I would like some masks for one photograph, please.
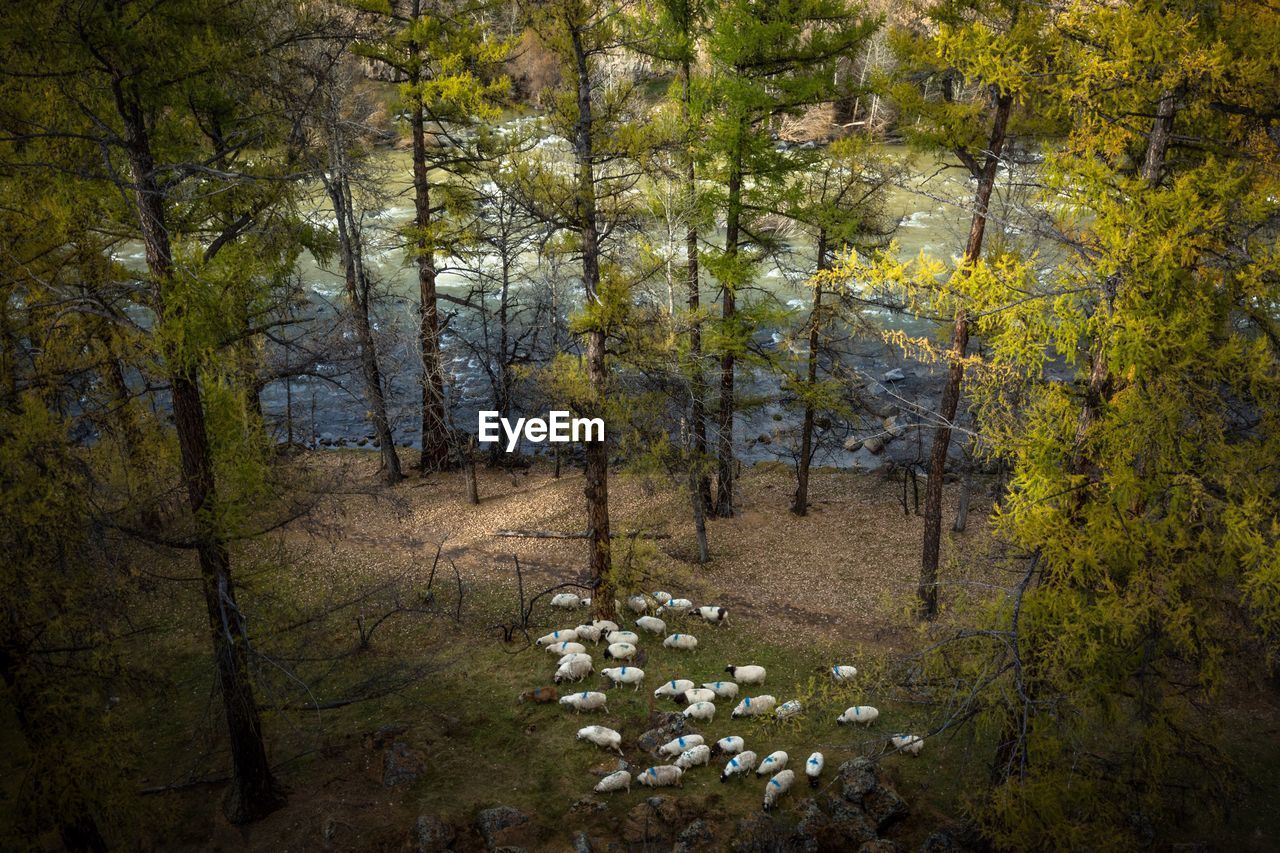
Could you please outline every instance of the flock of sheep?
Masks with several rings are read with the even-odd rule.
[[[779,750],[758,761],[757,752],[746,750],[743,738],[729,735],[708,746],[701,734],[675,738],[657,750],[672,763],[650,767],[635,776],[625,768],[605,776],[593,789],[601,793],[629,790],[632,782],[651,787],[680,785],[684,773],[691,768],[710,765],[713,754],[730,756],[721,773],[721,782],[755,770],[757,777],[768,777],[762,805],[767,812],[794,785],[795,771],[788,769],[789,753]],[[580,682],[594,672],[594,662],[584,643],[606,643],[603,658],[622,664],[600,670],[600,674],[614,686],[631,684],[637,692],[645,676],[644,670],[629,663],[638,655],[640,635],[609,620],[596,620],[590,623],[552,632],[538,639],[535,644],[558,656],[555,683]],[[672,679],[654,690],[654,696],[684,706],[685,717],[709,724],[716,714],[716,700],[736,700],[742,687],[763,685],[768,673],[759,665],[726,666],[730,680],[703,682],[700,686],[690,679]],[[689,633],[669,633],[664,614],[680,618],[696,615],[711,624],[727,624],[728,610],[715,604],[695,608],[692,602],[658,590],[650,598],[639,594],[629,597],[625,605],[635,616],[636,629],[663,638],[663,647],[680,650],[696,650],[698,639]],[[778,704],[773,694],[744,695],[731,713],[732,718],[770,716],[781,721],[804,710],[797,699]],[[578,729],[577,738],[622,754],[620,733],[605,726],[593,725]],[[606,710],[607,694],[589,690],[562,696],[559,703],[578,712]],[[871,724],[879,717],[878,709],[868,706],[851,706],[835,719],[838,724]],[[923,750],[923,737],[900,733],[889,740],[894,749],[915,756]],[[591,599],[563,592],[551,599],[551,607],[568,611],[590,606]],[[803,768],[812,786],[816,786],[826,763],[821,752],[811,753]],[[837,683],[849,683],[857,674],[856,666],[835,664],[828,672]]]

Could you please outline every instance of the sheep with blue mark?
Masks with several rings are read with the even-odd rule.
[[[606,705],[607,697],[605,693],[593,691],[584,691],[567,695],[560,699],[560,704],[572,708],[577,712],[600,710],[608,710]]]
[[[757,776],[762,776],[772,774],[782,770],[786,767],[789,760],[789,755],[786,751],[778,750],[768,755],[759,765],[756,770]]]
[[[675,738],[658,747],[657,752],[660,756],[674,757],[691,748],[705,744],[705,737],[699,734],[692,734]]]
[[[673,633],[665,638],[662,645],[667,648],[690,651],[695,650],[698,644],[698,639],[694,636],[689,634]]]
[[[620,667],[608,668],[601,670],[601,675],[617,685],[631,684],[637,690],[645,675],[644,670],[637,667],[624,666]]]
[[[711,755],[710,747],[703,745],[696,746],[682,752],[675,762],[676,766],[684,770],[697,766],[705,766],[709,764]]]
[[[674,765],[661,765],[647,768],[636,780],[639,784],[654,788],[672,786],[680,786],[684,769]]]
[[[621,736],[619,732],[608,727],[597,725],[593,725],[579,729],[576,736],[580,740],[585,740],[599,747],[616,751],[621,757],[622,753],[621,747]]]
[[[737,718],[742,717],[768,715],[772,713],[776,706],[776,698],[768,693],[754,697],[745,697],[737,706],[732,713],[732,717]]]
[[[821,752],[813,752],[806,761],[805,769],[805,773],[808,778],[810,787],[817,787],[819,783],[819,778],[825,765],[825,758]]]
[[[762,809],[767,812],[771,810],[779,798],[788,792],[794,783],[795,773],[790,770],[783,770],[774,776],[766,783]]]
[[[721,776],[721,783],[727,782],[732,776],[748,774],[755,767],[758,755],[752,750],[745,750],[732,758],[727,762]]]

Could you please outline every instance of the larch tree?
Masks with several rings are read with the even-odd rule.
[[[804,163],[775,146],[769,122],[786,113],[836,99],[836,68],[841,58],[857,51],[878,25],[847,0],[800,0],[784,3],[755,0],[729,0],[710,8],[705,46],[707,73],[701,81],[708,119],[698,153],[714,208],[726,223],[722,250],[704,253],[704,264],[719,283],[722,309],[713,332],[721,370],[717,422],[717,486],[714,511],[720,517],[733,517],[736,467],[734,451],[735,377],[736,361],[747,353],[754,327],[752,312],[741,312],[738,293],[751,284],[760,259],[746,245],[765,239],[757,220],[760,211],[771,209],[778,187]]]
[[[893,36],[899,59],[896,74],[907,81],[892,88],[904,130],[912,144],[956,158],[974,183],[968,232],[959,262],[961,272],[973,266],[982,254],[994,189],[1001,168],[1011,165],[1006,153],[1015,134],[1029,135],[1038,125],[1035,119],[1036,95],[1046,76],[1047,51],[1045,37],[1050,7],[1021,0],[949,0],[928,6],[918,29],[902,29]],[[958,295],[953,306],[934,306],[953,315],[948,371],[938,408],[926,482],[921,563],[917,595],[922,618],[934,619],[938,608],[938,570],[941,547],[942,489],[961,392],[971,327],[968,307]]]
[[[149,346],[166,383],[179,462],[177,476],[187,501],[183,530],[169,541],[187,543],[197,558],[216,687],[227,732],[232,777],[222,808],[232,822],[252,821],[278,808],[285,800],[269,761],[251,675],[248,627],[237,598],[230,543],[235,526],[243,520],[260,429],[240,369],[225,362],[226,342],[244,331],[246,295],[236,288],[267,279],[239,272],[228,281],[224,264],[242,242],[254,240],[268,213],[289,201],[290,127],[276,98],[290,74],[283,60],[298,31],[294,10],[282,4],[184,0],[165,4],[19,4],[4,11],[3,127],[6,160],[15,168],[52,177],[104,207],[98,231],[138,239],[145,254],[137,300],[151,315]],[[252,266],[252,251],[239,260]]]
[[[545,163],[528,173],[543,187],[525,194],[546,220],[572,236],[571,251],[581,259],[583,307],[573,326],[585,341],[585,380],[580,393],[574,394],[576,408],[589,417],[607,416],[611,383],[606,348],[608,332],[626,311],[629,287],[615,264],[606,257],[605,243],[615,229],[618,214],[627,204],[626,195],[639,179],[631,163],[640,144],[629,112],[632,92],[630,85],[606,86],[599,67],[605,55],[620,48],[620,10],[613,5],[581,0],[548,0],[528,7],[539,38],[562,62],[561,86],[550,114],[551,125],[572,149],[571,175],[559,176],[554,166]],[[590,572],[596,614],[606,618],[615,611],[608,494],[609,443],[606,437],[586,442],[585,487]]]
[[[496,120],[510,83],[499,71],[509,51],[508,43],[491,35],[488,5],[472,0],[360,0],[355,4],[374,20],[374,33],[355,47],[357,54],[393,69],[399,83],[398,106],[407,112],[412,146],[413,222],[407,233],[417,271],[419,290],[419,347],[422,363],[421,446],[418,468],[426,473],[450,467],[449,423],[441,358],[441,332],[437,292],[438,254],[457,240],[448,224],[449,213],[467,209],[467,199],[459,197],[468,186],[457,179],[473,172],[488,159],[486,123]]]

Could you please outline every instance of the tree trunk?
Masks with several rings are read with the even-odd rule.
[[[568,21],[575,63],[578,114],[575,132],[575,154],[577,162],[577,208],[583,257],[583,276],[586,304],[598,302],[599,268],[599,240],[595,193],[590,69],[580,27],[574,22]],[[612,580],[608,500],[608,456],[607,437],[586,443],[585,495],[587,504],[589,539],[589,556],[593,590],[594,611],[597,618],[611,618],[614,614],[614,592]],[[593,328],[587,334],[587,371],[598,407],[607,395],[607,372],[605,362],[605,335],[603,329]]]
[[[186,353],[167,353],[173,408],[180,454],[182,479],[195,525],[198,558],[216,671],[215,682],[221,697],[227,725],[233,777],[223,801],[223,812],[231,823],[244,823],[263,817],[281,806],[286,800],[271,771],[264,742],[262,726],[249,675],[247,656],[248,631],[246,621],[236,602],[230,559],[224,537],[217,524],[215,475],[195,363]],[[116,80],[114,90],[117,107],[124,122],[127,154],[134,183],[135,200],[147,265],[152,281],[154,306],[162,322],[180,316],[181,302],[173,304],[173,261],[163,199],[155,178],[153,161],[141,106],[123,93],[123,84]]]
[[[474,506],[480,503],[478,492],[478,487],[475,457],[475,440],[473,436],[468,442],[465,452],[466,456],[463,462],[465,466],[468,503]]]
[[[811,398],[806,400],[802,426],[800,454],[797,469],[797,487],[791,511],[798,516],[807,515],[810,465],[813,451],[812,444],[815,416]],[[806,383],[811,394],[817,383],[817,373],[822,289],[818,285],[814,291],[809,333]],[[821,229],[818,236],[816,269],[820,271],[826,269],[827,239],[826,230]]]
[[[717,496],[714,513],[723,519],[735,515],[733,492],[735,470],[733,444],[735,399],[734,390],[735,355],[731,343],[721,356],[721,386],[718,425]],[[735,147],[728,180],[728,190],[725,255],[733,259],[738,253],[741,207],[742,159],[739,142]],[[722,320],[727,327],[735,320],[737,281],[723,285]],[[732,334],[726,330],[726,338],[733,338]]]
[[[345,168],[339,160],[331,178],[325,179],[335,213],[346,290],[351,307],[370,418],[379,444],[383,467],[383,478],[387,485],[397,485],[404,477],[390,428],[380,370],[369,314],[369,284],[363,268],[363,251],[359,227],[355,220]]]
[[[963,375],[963,366],[969,335],[967,311],[961,306],[955,314],[951,350],[952,357],[939,411],[939,423],[935,431],[926,486],[922,558],[918,592],[920,616],[932,620],[937,615],[937,574],[940,555],[943,480],[951,434],[951,426],[957,413]],[[1012,95],[997,94],[995,112],[985,160],[979,172],[970,231],[963,260],[964,267],[967,271],[980,258],[990,199],[1001,159],[1012,102]]]
[[[690,314],[690,352],[689,359],[691,394],[690,417],[691,457],[697,469],[694,478],[694,494],[701,503],[700,515],[705,525],[705,514],[712,505],[711,479],[705,467],[707,448],[704,377],[702,366],[698,232],[693,219],[696,206],[696,180],[690,112],[691,84],[691,64],[686,58],[681,67],[681,106],[686,135],[686,167],[685,180],[686,214],[689,218],[686,239],[687,302]]]
[[[967,520],[972,489],[972,476],[967,470],[963,476],[957,514],[953,526],[953,532],[964,532],[967,527]]]
[[[427,164],[424,110],[419,99],[411,112],[413,180],[415,194],[416,263],[418,272],[420,326],[419,339],[422,367],[421,444],[418,468],[424,472],[448,469],[450,459],[441,356],[434,250],[428,231],[432,221],[429,172]],[[413,0],[412,23],[416,23],[420,16],[420,0]],[[419,48],[418,43],[410,41],[409,48],[416,58]],[[419,73],[415,69],[410,82],[419,83]]]

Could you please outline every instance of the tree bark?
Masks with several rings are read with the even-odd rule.
[[[595,192],[590,69],[580,27],[576,21],[566,20],[573,49],[578,114],[575,130],[575,155],[577,163],[577,212],[582,246],[585,299],[588,306],[598,301],[599,271],[599,241]],[[594,610],[597,618],[611,618],[614,614],[614,593],[611,566],[610,526],[608,503],[608,456],[607,437],[587,442],[584,492],[587,503],[590,569],[592,578]],[[587,372],[598,406],[606,396],[608,377],[605,362],[605,334],[601,328],[592,328],[587,335]]]
[[[704,377],[702,366],[698,233],[694,219],[696,204],[696,180],[690,110],[691,86],[691,64],[687,58],[681,65],[681,107],[686,136],[685,192],[686,214],[689,218],[686,234],[686,257],[687,303],[690,314],[690,352],[689,361],[691,390],[690,423],[691,455],[697,468],[693,480],[694,495],[702,505],[697,515],[702,520],[703,536],[705,540],[705,515],[712,505],[711,481],[709,474],[704,468],[707,450]]]
[[[286,799],[272,772],[264,743],[262,725],[249,674],[247,623],[237,604],[228,548],[216,520],[216,484],[196,365],[187,354],[169,352],[167,356],[183,483],[195,524],[198,558],[216,671],[216,681],[225,714],[232,764],[232,780],[223,801],[223,812],[231,823],[245,823],[262,817],[282,806]],[[136,98],[128,96],[120,79],[114,81],[115,104],[124,123],[126,152],[133,179],[134,197],[147,264],[152,281],[154,306],[162,322],[179,317],[181,303],[173,304],[174,270],[164,200],[155,176],[154,162],[142,109]]]
[[[791,511],[801,518],[807,514],[809,478],[815,417],[815,413],[811,400],[806,400],[802,425],[800,453],[797,469],[797,487]],[[806,383],[811,393],[817,383],[818,351],[822,304],[822,288],[817,286],[814,293],[809,332]],[[817,260],[816,267],[818,271],[826,269],[827,237],[825,229],[820,229],[817,242]]]
[[[721,356],[721,385],[718,423],[717,496],[714,510],[717,517],[728,518],[735,514],[733,491],[735,470],[733,445],[735,400],[734,393],[735,356],[731,344]],[[742,172],[741,141],[734,149],[727,185],[728,192],[725,249],[725,254],[731,259],[737,257],[739,246],[741,206]],[[733,322],[736,309],[736,281],[723,286],[722,309],[722,320],[727,326]]]
[[[436,284],[434,248],[428,233],[432,220],[429,172],[427,160],[424,109],[415,92],[415,104],[411,111],[412,163],[415,202],[416,260],[419,284],[419,340],[422,365],[421,452],[417,467],[424,472],[446,470],[450,464],[448,422],[446,416]],[[409,41],[411,69],[410,82],[415,85],[421,81],[419,45],[416,41]],[[410,26],[417,23],[421,16],[421,0],[413,0]]]
[[[920,617],[931,620],[937,615],[937,574],[940,555],[942,506],[942,490],[952,426],[958,407],[963,376],[963,364],[969,337],[969,325],[966,308],[958,308],[954,319],[950,366],[938,414],[939,423],[935,431],[926,486],[921,570],[918,591]],[[988,213],[988,207],[1001,160],[1012,103],[1012,95],[997,93],[991,131],[984,161],[978,173],[971,226],[962,263],[968,271],[980,256]]]
[[[370,287],[363,266],[363,251],[359,225],[355,220],[349,182],[340,153],[336,158],[332,177],[325,180],[335,213],[345,286],[352,309],[352,319],[356,334],[359,358],[371,420],[380,449],[383,479],[387,485],[396,485],[404,478],[387,414],[383,384],[369,314]]]

